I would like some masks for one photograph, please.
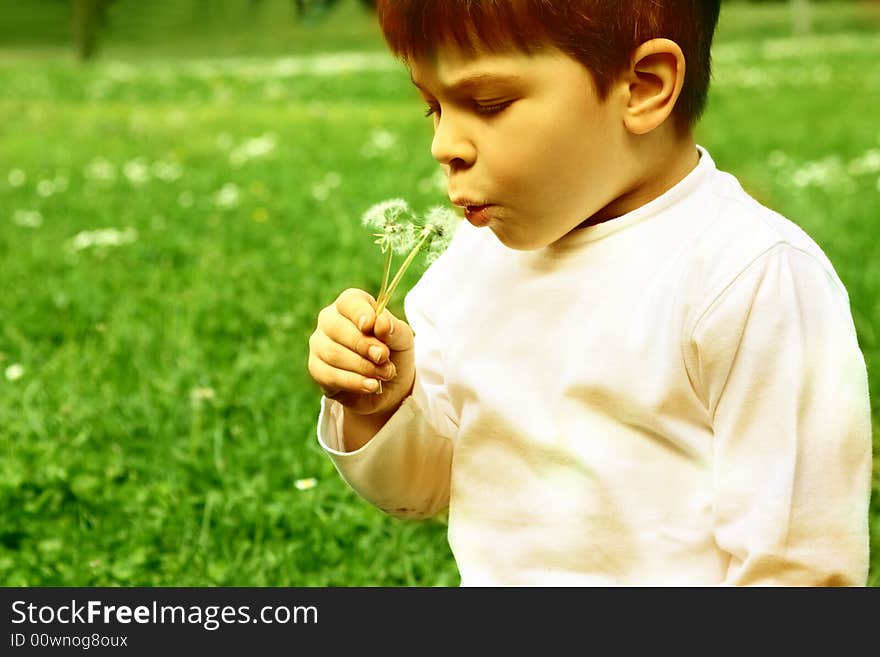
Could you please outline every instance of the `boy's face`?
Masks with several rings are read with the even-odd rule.
[[[601,103],[587,69],[578,61],[554,48],[532,55],[516,52],[502,54],[480,53],[474,56],[446,47],[432,57],[411,62],[412,79],[433,111],[435,133],[431,152],[447,173],[449,198],[461,206],[490,204],[488,208],[465,212],[474,225],[487,226],[510,248],[525,250],[545,248],[583,223],[595,223],[625,213],[618,201],[631,181],[626,180],[627,165],[622,159],[626,132],[613,93]]]

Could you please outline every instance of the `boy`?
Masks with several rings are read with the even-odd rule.
[[[405,61],[435,123],[432,153],[447,173],[450,198],[467,216],[447,251],[432,265],[404,301],[408,324],[386,312],[375,318],[372,296],[350,289],[320,313],[310,344],[309,371],[324,393],[317,437],[341,474],[365,500],[400,518],[425,518],[449,507],[449,541],[465,585],[865,585],[867,576],[871,433],[866,367],[857,342],[846,290],[822,250],[795,224],[758,204],[694,142],[692,128],[703,108],[709,83],[709,53],[720,1],[386,0],[378,5],[381,26],[393,52]]]

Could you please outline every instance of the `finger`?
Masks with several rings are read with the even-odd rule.
[[[384,310],[380,316],[375,322],[374,335],[385,344],[393,351],[402,351],[412,349],[414,337],[411,327],[405,322],[397,318],[388,310]]]
[[[371,360],[375,363],[380,364],[388,360],[390,353],[389,348],[380,340],[373,336],[362,332],[346,317],[336,312],[331,306],[319,319],[319,330],[318,334],[322,332],[330,340],[367,359]]]
[[[361,331],[365,333],[372,333],[375,317],[375,299],[365,291],[355,288],[350,288],[341,293],[335,303],[336,310],[342,315],[347,318]]]
[[[309,359],[309,370],[315,380],[328,397],[333,397],[342,392],[348,392],[360,394],[371,394],[377,392],[379,385],[379,381],[353,372],[336,368],[313,356]]]
[[[332,367],[339,369],[356,373],[367,378],[375,378],[387,381],[393,379],[396,375],[396,368],[393,363],[387,362],[382,365],[377,365],[325,336],[318,336],[312,341],[311,354]]]

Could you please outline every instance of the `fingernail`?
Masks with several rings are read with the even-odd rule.
[[[388,334],[389,337],[393,335],[394,329],[394,322],[395,321],[391,320],[389,333]]]
[[[382,360],[383,354],[383,350],[379,347],[375,345],[369,348],[369,354],[371,359],[378,365]]]
[[[361,331],[363,331],[366,325],[368,320],[366,315],[362,315],[359,319],[358,322],[358,326]]]
[[[379,385],[378,381],[374,379],[366,379],[363,385],[366,391],[370,392],[374,392],[378,389]]]

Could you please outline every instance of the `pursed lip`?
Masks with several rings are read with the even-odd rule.
[[[493,204],[486,202],[478,201],[471,199],[463,197],[459,197],[451,200],[452,204],[464,208],[479,208],[488,206]]]

